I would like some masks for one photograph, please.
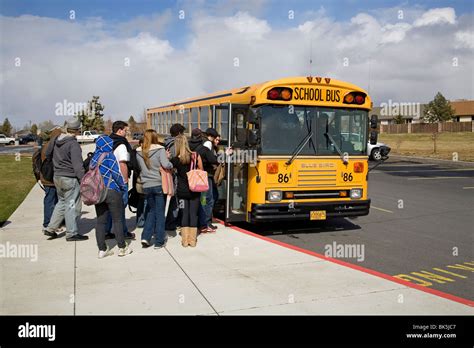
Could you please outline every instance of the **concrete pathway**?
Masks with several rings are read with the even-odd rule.
[[[0,315],[77,315],[100,314],[171,314],[194,315],[289,314],[474,314],[472,307],[443,298],[269,242],[220,225],[217,233],[199,236],[197,248],[182,248],[178,237],[170,238],[164,250],[142,249],[139,242],[140,230],[135,230],[138,240],[132,242],[133,254],[119,259],[116,246],[115,255],[98,260],[94,229],[95,215],[93,208],[84,206],[79,231],[90,236],[90,240],[81,242],[66,242],[65,237],[49,240],[41,232],[43,191],[36,185],[0,231],[0,245],[9,257],[0,257]],[[12,257],[12,251],[28,247],[37,248],[37,258],[33,252],[23,257]],[[129,229],[134,229],[134,217],[128,212]]]

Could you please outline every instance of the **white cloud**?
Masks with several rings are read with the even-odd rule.
[[[20,126],[30,121],[54,120],[55,104],[66,99],[72,102],[82,102],[100,94],[106,116],[125,119],[132,114],[140,117],[144,108],[199,95],[281,77],[312,74],[348,81],[370,89],[375,105],[387,100],[427,102],[440,90],[447,98],[473,98],[472,81],[473,69],[472,14],[463,20],[455,21],[455,14],[442,20],[429,20],[428,10],[419,19],[424,19],[425,23],[452,24],[427,30],[396,19],[390,22],[382,21],[367,13],[356,14],[350,21],[339,22],[320,12],[304,22],[292,21],[293,28],[276,29],[265,20],[245,12],[224,16],[203,15],[186,17],[186,25],[189,30],[186,42],[179,45],[161,35],[161,28],[152,32],[153,24],[148,25],[147,18],[154,23],[163,16],[153,15],[113,27],[99,18],[81,23],[33,16],[0,17],[2,31],[0,83],[1,90],[0,120],[6,117]],[[21,67],[15,67],[15,57],[21,58]],[[313,62],[311,69],[309,63],[311,41]],[[130,58],[130,66],[125,66],[124,58]],[[453,66],[453,57],[457,57],[458,66]],[[136,23],[137,30],[129,23]]]
[[[235,16],[226,18],[224,20],[225,25],[237,34],[241,34],[246,36],[246,39],[259,38],[266,34],[271,30],[269,26],[265,20],[260,20],[256,18],[251,16],[247,13],[242,12],[238,12]]]
[[[405,37],[407,33],[411,28],[412,27],[410,24],[406,23],[398,23],[394,25],[388,24],[382,28],[382,33],[383,33],[382,37],[380,41],[381,44],[393,43],[397,43],[403,40]]]
[[[456,18],[455,12],[453,8],[434,8],[436,9],[431,9],[425,12],[419,19],[415,20],[414,25],[416,27],[426,26],[440,24],[455,24]]]
[[[469,31],[465,30],[467,31],[459,31],[455,33],[455,39],[457,44],[456,47],[459,48],[467,48],[474,49],[474,31]]]

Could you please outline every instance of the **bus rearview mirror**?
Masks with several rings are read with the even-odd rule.
[[[375,129],[377,129],[378,123],[378,119],[377,115],[371,115],[370,122],[370,128]]]
[[[377,144],[378,137],[378,133],[374,130],[373,129],[370,133],[370,144],[373,145]]]

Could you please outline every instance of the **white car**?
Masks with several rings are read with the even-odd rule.
[[[389,146],[384,143],[380,142],[378,142],[374,145],[370,144],[369,140],[367,147],[367,152],[369,159],[371,159],[375,161],[379,161],[381,160],[388,155],[391,149]]]
[[[94,142],[101,136],[95,131],[85,131],[80,135],[76,136],[77,141],[80,143]]]
[[[0,144],[9,145],[14,145],[15,143],[15,138],[5,136],[4,134],[0,134]]]

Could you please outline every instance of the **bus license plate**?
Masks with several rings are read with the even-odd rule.
[[[326,211],[324,210],[320,210],[322,211],[310,211],[310,220],[326,220]]]

